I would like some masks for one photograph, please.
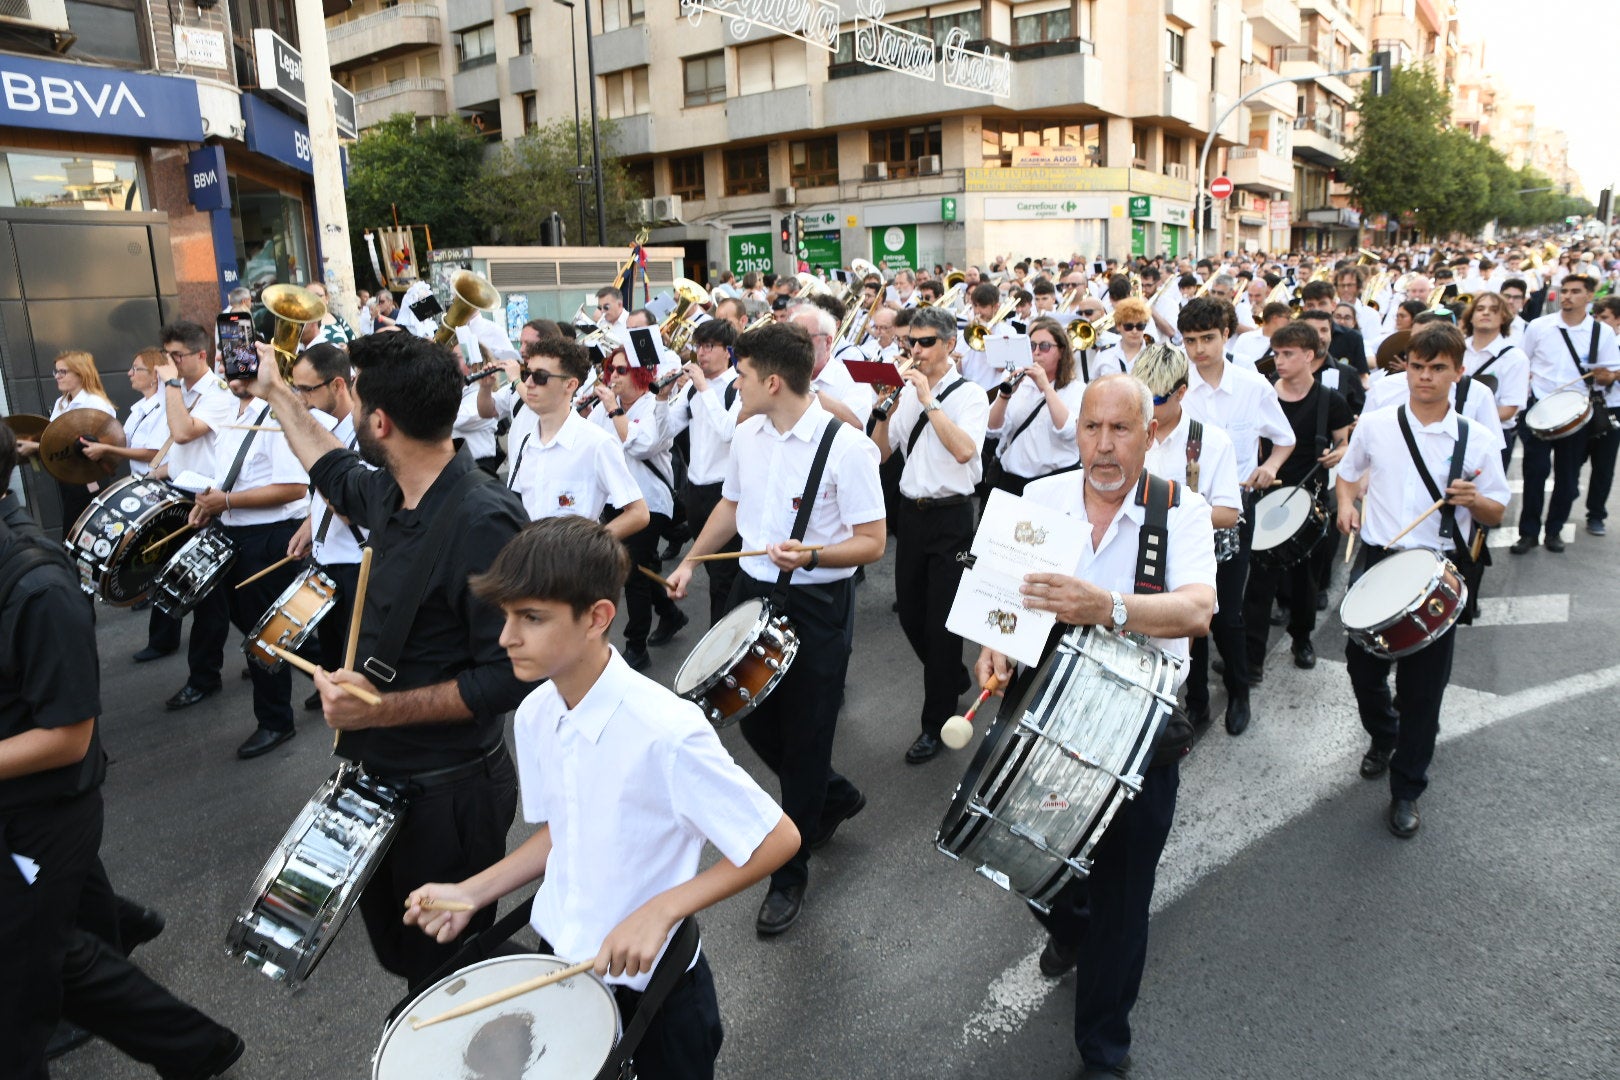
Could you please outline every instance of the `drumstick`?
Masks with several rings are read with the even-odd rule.
[[[533,978],[499,991],[475,999],[426,1020],[411,1018],[410,1023],[413,1031],[478,1011],[482,1009],[565,980],[591,970],[595,965],[594,958],[546,975]]]
[[[999,677],[992,674],[985,684],[975,702],[967,711],[965,715],[950,717],[942,726],[940,738],[946,746],[954,750],[964,748],[972,738],[971,722],[978,710],[992,694],[1000,688],[1001,682]]]
[[[194,527],[188,522],[172,532],[166,535],[157,541],[147,546],[142,552],[143,556],[151,553],[189,529]]]
[[[1585,373],[1576,379],[1566,383],[1555,389],[1552,393],[1557,393],[1574,386],[1592,377],[1596,374],[1596,369]]]
[[[673,587],[669,581],[652,570],[637,563],[636,569],[662,586],[667,590],[673,590]]]
[[[296,556],[288,555],[239,583],[235,588],[239,589],[262,578],[285,565],[295,560]]]
[[[1402,530],[1384,546],[1391,549],[1394,544],[1416,528],[1431,515],[1445,505],[1450,495],[1447,495],[1438,500]],[[1471,480],[1478,477],[1482,473],[1483,469],[1476,469],[1468,479]]]
[[[737,559],[748,557],[766,556],[770,553],[765,550],[755,550],[751,551],[723,552],[699,556],[689,556],[686,561],[695,562],[704,562]],[[792,550],[810,552],[822,550],[826,545],[808,545]]]
[[[1354,531],[1347,534],[1346,549],[1344,560],[1344,565],[1349,566],[1351,563],[1359,531]],[[1370,500],[1370,492],[1363,494],[1361,498],[1361,520],[1365,522],[1366,513]]]
[[[267,642],[259,643],[272,654],[313,677],[318,670],[318,666],[298,655]],[[381,706],[382,698],[373,692],[349,683],[339,682],[338,687],[356,698],[374,706]]]
[[[476,910],[474,905],[459,901],[427,897],[413,901],[421,910],[433,910],[451,912],[468,912]],[[409,908],[414,903],[408,897],[405,901],[405,907]]]
[[[256,432],[262,431],[279,432],[283,430],[281,426],[261,425],[240,425],[228,424],[221,427],[231,430],[240,430]]]
[[[354,672],[357,655],[359,633],[373,555],[373,549],[368,546],[362,549],[355,594],[346,646],[344,670]],[[341,729],[335,729],[333,739],[333,752],[337,750],[342,733]]]

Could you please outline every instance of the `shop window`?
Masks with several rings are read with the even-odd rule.
[[[761,194],[769,191],[769,168],[767,147],[763,144],[756,146],[724,151],[726,182],[726,195],[731,196]]]
[[[690,200],[701,201],[706,197],[705,189],[704,157],[701,153],[670,158],[669,162],[671,194]]]
[[[143,67],[150,66],[147,47],[149,38],[142,25],[141,5],[133,0],[67,0],[66,11],[70,30],[76,37],[72,52],[75,58],[95,60],[112,64]]]
[[[517,49],[518,55],[530,55],[532,51],[532,17],[530,12],[522,12],[515,17],[518,45]]]
[[[57,154],[39,155],[13,152],[0,154],[0,206],[70,209],[121,210],[141,211],[147,209],[136,163],[133,158],[68,156]]]
[[[721,51],[696,57],[687,58],[684,62],[685,105],[689,107],[708,104],[725,100],[726,94],[725,57]]]
[[[942,125],[933,124],[877,130],[870,133],[868,162],[887,164],[889,179],[911,177],[918,174],[917,161],[922,157],[942,154]]]
[[[606,75],[602,78],[603,92],[603,108],[608,118],[613,119],[648,113],[650,108],[649,69],[644,66]]]
[[[790,142],[790,179],[794,187],[818,187],[835,185],[838,181],[838,141],[835,137]]]
[[[459,70],[464,71],[491,64],[496,61],[494,28],[492,22],[454,34]]]
[[[235,236],[240,282],[252,289],[272,282],[303,284],[311,280],[304,206],[301,200],[245,177],[233,176],[229,180],[232,202],[232,222]]]

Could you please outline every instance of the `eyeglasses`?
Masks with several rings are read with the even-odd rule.
[[[939,335],[931,335],[920,337],[910,337],[907,339],[910,346],[914,348],[930,348],[936,345],[940,340]]]
[[[1044,341],[1031,343],[1031,349],[1033,353],[1039,354],[1058,350],[1059,346],[1055,342]]]
[[[308,394],[319,390],[331,384],[337,377],[335,376],[316,384],[307,386],[295,383],[291,384],[291,388],[296,392],[300,394]]]
[[[524,380],[536,386],[545,387],[552,378],[562,378],[562,374],[543,369],[525,369],[520,377]],[[616,369],[622,371],[628,369]]]
[[[54,369],[53,373],[54,377],[61,378],[71,373],[66,369]]]
[[[631,367],[619,365],[615,365],[608,368],[609,373],[615,375],[628,375],[631,371]]]
[[[177,360],[194,354],[193,351],[186,350],[177,352],[165,349],[163,352],[164,356],[170,360]]]
[[[1123,331],[1133,332],[1146,330],[1148,324],[1145,322],[1123,322],[1118,324],[1119,328]]]

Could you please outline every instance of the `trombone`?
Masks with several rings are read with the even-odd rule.
[[[980,352],[985,351],[990,330],[1010,315],[1016,308],[1016,300],[1007,300],[988,322],[984,324],[974,323],[966,328],[963,334],[965,342],[970,349]]]
[[[1094,322],[1083,319],[1077,319],[1070,323],[1065,331],[1073,349],[1077,352],[1082,352],[1093,347],[1101,333],[1110,329],[1115,321],[1114,313],[1110,311]]]
[[[684,358],[696,325],[694,318],[696,311],[710,302],[710,294],[696,282],[685,278],[677,278],[674,283],[674,291],[678,299],[675,307],[659,326],[659,331],[666,348]]]
[[[952,309],[965,289],[965,281],[959,280],[948,288],[938,301],[931,302],[920,296],[918,298],[917,307],[923,307],[936,306],[948,311]],[[955,275],[960,279],[963,275]]]

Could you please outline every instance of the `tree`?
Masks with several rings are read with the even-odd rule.
[[[1450,101],[1430,70],[1422,67],[1403,67],[1393,71],[1388,94],[1375,95],[1371,79],[1364,82],[1357,97],[1358,127],[1348,146],[1351,156],[1341,173],[1364,213],[1414,214],[1426,229],[1436,224],[1432,219],[1444,207],[1454,191],[1457,145],[1442,138]]]
[[[366,130],[352,148],[347,201],[353,242],[357,284],[364,279],[380,286],[371,270],[373,256],[364,251],[363,231],[394,224],[396,207],[399,224],[428,226],[436,247],[465,246],[482,240],[484,228],[469,210],[471,194],[480,177],[487,142],[469,123],[455,119],[420,125],[412,115],[398,114]],[[426,273],[426,236],[416,234],[419,264]]]
[[[541,226],[554,211],[565,220],[567,241],[575,246],[596,244],[595,184],[585,185],[585,218],[579,218],[579,187],[576,177],[576,131],[572,120],[558,120],[507,144],[484,166],[472,198],[472,207],[479,218],[503,244],[534,244],[541,240]],[[612,121],[602,123],[600,132],[604,150],[602,162],[608,244],[627,242],[636,230],[633,211],[641,195],[622,162],[606,150],[613,140]],[[584,125],[579,133],[589,169],[590,126]]]

